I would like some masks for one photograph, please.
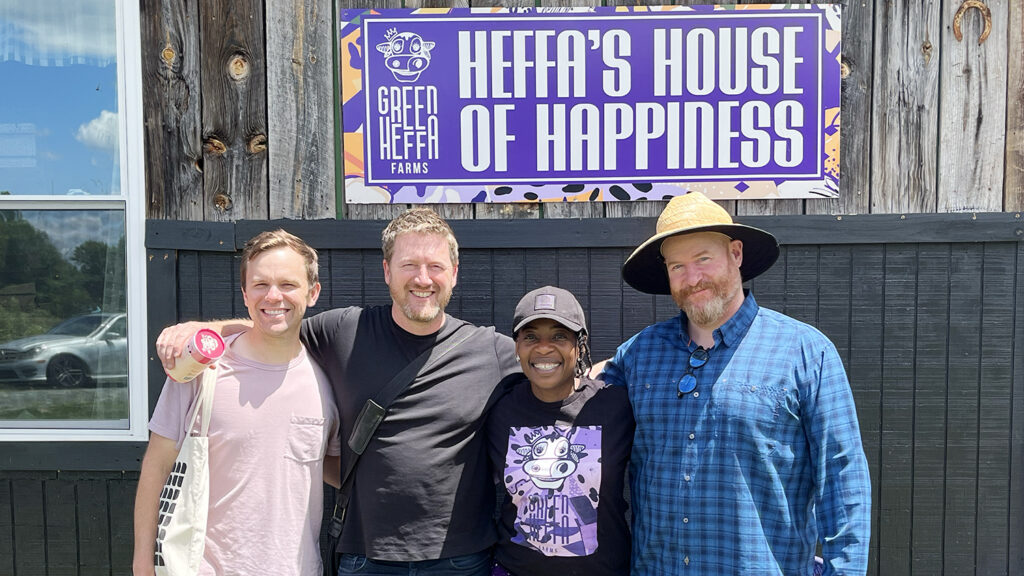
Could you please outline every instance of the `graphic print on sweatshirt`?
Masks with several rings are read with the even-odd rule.
[[[510,427],[505,464],[504,484],[517,510],[513,542],[537,550],[547,556],[587,556],[597,549],[597,508],[601,486],[601,426],[562,427],[544,426],[540,427]]]

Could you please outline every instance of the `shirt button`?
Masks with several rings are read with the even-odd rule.
[[[688,517],[684,517],[682,521],[683,521],[684,524],[687,524],[688,522]]]
[[[688,482],[692,479],[691,478],[690,475],[686,474],[688,475],[684,475],[684,480]]]
[[[689,557],[685,555],[683,560],[685,565],[688,566],[689,564]]]
[[[699,392],[695,392],[697,391],[693,392],[693,397],[695,398],[699,397]]]
[[[646,383],[645,386],[646,389],[650,389],[651,386],[650,383]]]
[[[695,439],[695,435],[694,433],[690,433],[688,437],[689,437],[690,440],[694,440]]]

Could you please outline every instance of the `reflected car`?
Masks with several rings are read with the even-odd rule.
[[[34,384],[45,382],[51,386],[68,388],[85,386],[100,382],[127,379],[127,319],[125,313],[94,313],[70,318],[56,325],[45,333],[0,344],[0,382]]]

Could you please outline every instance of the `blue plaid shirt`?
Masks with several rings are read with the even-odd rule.
[[[714,333],[715,344],[706,365],[696,370],[697,389],[679,399],[676,386],[696,345],[689,340],[685,315],[650,326],[622,344],[604,371],[605,382],[627,386],[637,423],[630,467],[633,515],[633,545],[632,576],[813,575],[816,542],[821,541],[826,574],[865,575],[870,531],[870,479],[850,387],[835,346],[817,329],[771,310],[760,308],[749,294],[738,312]]]

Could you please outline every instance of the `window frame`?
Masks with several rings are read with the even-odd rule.
[[[145,441],[148,437],[148,400],[147,339],[145,221],[145,160],[142,88],[140,6],[125,0],[113,0],[115,4],[117,60],[120,195],[90,197],[29,195],[0,197],[0,210],[82,210],[95,209],[118,210],[124,213],[125,231],[126,309],[128,316],[128,429],[99,428],[45,427],[49,421],[41,420],[22,428],[0,428],[0,441],[60,441]]]

